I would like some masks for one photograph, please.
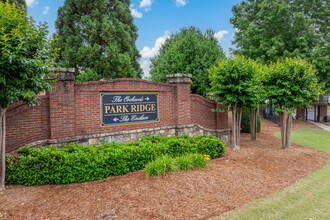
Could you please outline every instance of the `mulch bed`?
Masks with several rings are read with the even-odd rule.
[[[273,135],[274,131],[279,131],[279,127],[270,121],[262,120],[262,130],[255,142],[249,140],[249,134],[241,134],[241,150],[235,151],[231,150],[231,145],[227,144],[227,150],[225,156],[211,161],[210,169],[203,170],[196,170],[174,173],[161,177],[146,178],[144,172],[140,171],[117,177],[112,176],[101,181],[97,181],[66,185],[24,186],[8,186],[6,191],[0,192],[0,218],[13,219],[203,219],[221,214],[251,201],[271,194],[292,184],[316,170],[322,168],[326,161],[330,158],[328,154],[312,149],[294,144],[287,150],[281,149],[281,141]],[[301,127],[307,127],[318,128],[311,124],[301,121],[294,121],[294,129]]]

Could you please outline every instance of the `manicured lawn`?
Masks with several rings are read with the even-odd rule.
[[[323,168],[302,179],[295,184],[283,190],[272,195],[252,202],[244,206],[215,218],[212,219],[290,219],[294,220],[299,219],[330,219],[330,159]],[[330,154],[330,132],[322,130],[306,128],[302,128],[297,130],[293,131],[292,138],[292,142],[320,150]],[[279,132],[275,134],[279,138],[280,136]]]
[[[305,146],[306,146],[320,150],[330,154],[330,132],[323,130],[319,129],[303,128],[299,128],[301,129],[294,130],[292,133],[292,142],[298,144]],[[275,132],[275,136],[279,138],[281,137],[280,132]]]

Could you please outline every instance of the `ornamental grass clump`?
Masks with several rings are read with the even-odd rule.
[[[190,156],[188,155],[186,156],[184,156],[176,158],[176,160],[177,166],[178,166],[180,170],[187,170],[194,169],[194,165],[192,160]]]
[[[183,170],[189,170],[198,168],[200,169],[207,168],[209,165],[210,155],[194,154],[190,154],[186,155],[174,158],[169,157],[168,155],[158,158],[147,165],[144,170],[146,172],[146,176],[148,177],[153,176],[163,176],[168,172]]]
[[[165,155],[149,163],[145,168],[146,175],[147,177],[155,175],[159,176],[163,176],[168,172],[174,171],[178,171],[178,167],[175,160],[167,155]]]
[[[192,159],[194,167],[195,168],[203,169],[204,168],[208,168],[209,164],[210,156],[208,155],[194,154],[196,155],[192,155]]]

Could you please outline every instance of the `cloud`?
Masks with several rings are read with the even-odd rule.
[[[214,34],[214,37],[220,42],[222,38],[223,38],[225,34],[228,34],[228,31],[224,30],[222,30]]]
[[[185,6],[187,4],[188,0],[175,0],[176,2],[176,6],[178,7]]]
[[[151,47],[144,47],[140,52],[142,58],[150,58],[155,57],[158,53],[161,46],[170,36],[170,32],[169,31],[165,31],[165,34],[161,37],[158,38],[155,42],[154,47],[150,48]]]
[[[131,14],[132,16],[138,18],[142,18],[143,14],[136,9],[132,8],[135,6],[132,4],[130,6]]]
[[[46,14],[44,15],[48,14],[50,7],[48,6],[46,6],[43,12],[43,14]]]
[[[27,7],[32,7],[33,5],[39,3],[35,0],[26,0],[26,3]]]
[[[153,2],[153,0],[142,0],[139,7],[142,8],[144,8],[145,11],[147,11],[151,10],[151,6]]]
[[[144,60],[140,61],[140,65],[144,73],[143,77],[144,79],[148,79],[150,76],[149,71],[150,73],[150,66],[151,62],[150,59],[146,59],[148,60]]]

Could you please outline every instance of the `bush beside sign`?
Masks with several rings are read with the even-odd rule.
[[[158,99],[158,93],[116,93],[104,92],[100,93],[101,99],[101,126],[107,126],[127,124],[141,123],[150,122],[159,122]]]

